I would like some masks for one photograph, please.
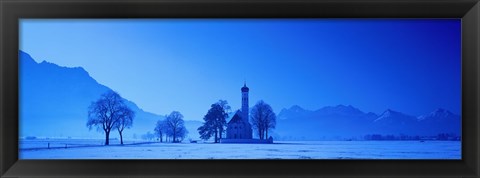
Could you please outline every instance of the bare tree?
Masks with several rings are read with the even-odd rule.
[[[250,120],[252,124],[253,129],[255,129],[256,130],[258,135],[260,139],[263,139],[263,123],[262,119],[264,118],[262,108],[256,107],[256,104],[254,108],[253,106],[251,113],[250,114]]]
[[[156,134],[160,140],[160,142],[163,142],[163,138],[164,136],[167,137],[168,126],[165,119],[163,120],[158,120],[156,126],[154,130]]]
[[[117,126],[117,124],[122,117],[122,113],[124,112],[127,107],[124,102],[124,99],[117,93],[111,90],[110,90],[103,94],[102,94],[98,100],[94,102],[92,102],[88,109],[88,117],[87,126],[90,130],[93,127],[97,127],[98,130],[103,130],[105,134],[105,145],[109,145],[109,138],[111,130]]]
[[[270,105],[266,103],[262,100],[260,100],[252,109],[250,118],[252,123],[252,125],[257,131],[258,136],[259,135],[260,139],[268,139],[268,130],[270,129],[274,129],[276,125],[276,116],[272,109]]]
[[[132,111],[129,107],[125,106],[121,108],[120,109],[120,113],[118,114],[119,118],[118,121],[115,126],[117,129],[119,133],[120,137],[121,145],[123,145],[123,134],[122,134],[125,128],[129,128],[132,126],[135,115],[134,111]]]
[[[268,108],[267,110],[266,119],[264,119],[264,124],[263,124],[265,128],[265,139],[268,139],[268,131],[271,129],[275,129],[276,125],[276,114],[274,113],[272,108],[267,103]]]
[[[186,129],[184,125],[183,115],[180,112],[176,111],[171,112],[166,119],[166,121],[167,125],[170,130],[171,133],[170,134],[172,137],[172,142],[178,142],[177,137],[181,135],[182,129]]]

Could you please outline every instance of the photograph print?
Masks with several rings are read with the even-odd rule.
[[[19,159],[262,159],[371,159],[462,160],[461,71],[461,19],[20,19],[19,24]]]

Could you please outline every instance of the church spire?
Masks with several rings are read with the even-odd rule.
[[[249,89],[246,85],[246,81],[244,81],[244,85],[241,89],[242,95],[242,113],[242,118],[247,122],[248,122],[249,114],[249,99],[248,97]]]
[[[241,89],[242,92],[249,92],[249,89],[246,85],[246,81],[244,81],[244,85]]]

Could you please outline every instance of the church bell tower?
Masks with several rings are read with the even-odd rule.
[[[241,88],[242,96],[242,107],[241,112],[242,110],[242,116],[244,120],[248,123],[249,119],[249,104],[248,97],[249,89],[246,85],[246,82],[244,82],[244,86]]]

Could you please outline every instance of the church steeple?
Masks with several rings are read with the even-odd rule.
[[[246,85],[246,82],[244,82],[244,86],[241,88],[242,96],[242,115],[243,119],[244,119],[248,122],[249,111],[249,107],[248,98],[249,89]]]

